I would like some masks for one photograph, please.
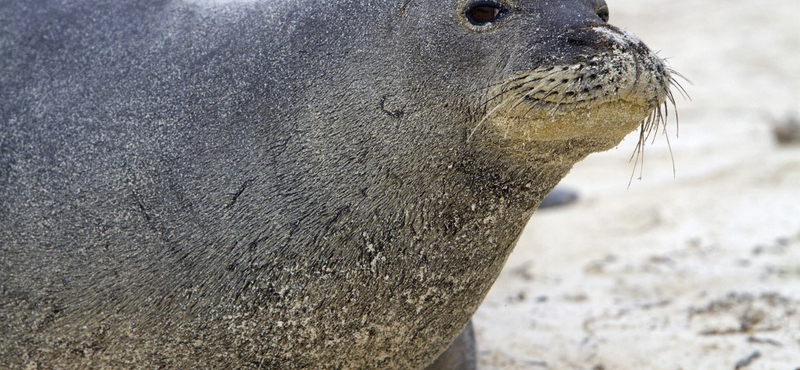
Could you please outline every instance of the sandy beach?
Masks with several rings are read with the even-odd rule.
[[[677,370],[800,369],[800,143],[778,144],[773,127],[800,119],[800,1],[759,2],[754,0],[681,2],[662,0],[608,0],[612,23],[636,34],[693,83],[681,81],[691,96],[691,101],[678,97],[679,126],[670,118],[666,135],[660,135],[646,147],[642,175],[629,160],[637,142],[635,133],[615,149],[591,156],[578,164],[562,184],[577,190],[582,198],[572,206],[536,212],[474,320],[483,370],[542,369],[626,370],[630,369]]]

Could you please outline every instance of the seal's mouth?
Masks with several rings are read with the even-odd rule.
[[[686,93],[672,75],[680,76],[633,36],[626,33],[602,28],[602,34],[608,34],[614,46],[593,55],[580,57],[570,64],[546,66],[515,73],[500,83],[490,88],[485,99],[485,113],[469,134],[470,138],[480,129],[486,129],[507,139],[529,142],[549,142],[588,139],[598,143],[594,150],[604,150],[615,146],[631,131],[640,128],[640,147],[661,125],[665,127],[670,105],[675,106],[675,100],[670,89],[671,84],[682,94]]]

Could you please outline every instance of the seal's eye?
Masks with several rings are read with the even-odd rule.
[[[609,9],[607,5],[604,4],[602,5],[596,9],[596,14],[600,17],[602,21],[607,23],[609,20]]]
[[[467,20],[473,25],[480,26],[497,21],[503,17],[508,11],[506,7],[498,3],[490,1],[478,1],[469,5],[464,14]]]

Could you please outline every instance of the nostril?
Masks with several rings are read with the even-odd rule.
[[[578,47],[592,47],[596,46],[597,40],[597,35],[585,28],[575,29],[571,30],[566,33],[566,42],[569,46]]]
[[[603,2],[603,3],[598,6],[595,11],[597,15],[603,22],[608,23],[610,15],[608,6]]]
[[[615,32],[614,29],[604,24],[596,23],[591,23],[581,28],[577,28],[569,30],[562,36],[562,42],[564,46],[581,50],[588,52],[601,52],[608,51],[612,49],[621,49],[617,46],[618,42],[611,34]]]

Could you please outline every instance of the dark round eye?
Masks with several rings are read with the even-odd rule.
[[[486,24],[494,22],[502,18],[508,11],[506,7],[498,3],[490,1],[478,1],[469,5],[465,12],[466,19],[472,24],[478,26],[486,25]]]
[[[602,21],[607,23],[609,20],[609,10],[607,5],[604,4],[602,5],[596,9],[596,14],[600,17]]]

